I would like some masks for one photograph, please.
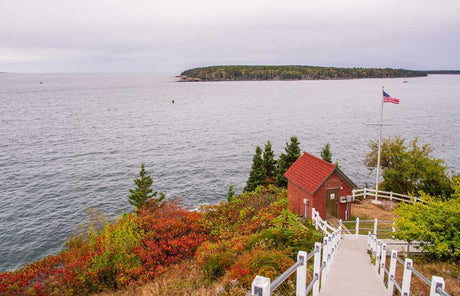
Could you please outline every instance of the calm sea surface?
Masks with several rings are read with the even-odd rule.
[[[409,79],[409,83],[403,84],[401,79],[370,79],[358,80],[177,83],[173,75],[153,74],[0,74],[0,271],[13,270],[31,261],[59,252],[67,238],[85,218],[85,209],[94,208],[112,217],[132,209],[127,200],[143,161],[154,180],[154,189],[163,192],[170,198],[179,198],[182,204],[190,208],[224,201],[229,184],[234,184],[237,194],[245,186],[256,144],[262,146],[271,139],[276,156],[280,154],[292,134],[299,138],[302,150],[318,155],[326,142],[330,142],[334,161],[338,161],[345,173],[360,186],[374,183],[374,176],[369,176],[363,162],[369,140],[378,138],[378,127],[365,124],[378,121],[382,84],[391,95],[401,99],[401,105],[384,104],[384,121],[395,125],[384,126],[384,137],[399,134],[409,139],[419,137],[421,143],[431,143],[436,149],[434,156],[444,159],[451,169],[460,172],[460,76],[438,75]]]

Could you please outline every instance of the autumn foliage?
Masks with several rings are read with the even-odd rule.
[[[256,275],[275,278],[282,273],[294,263],[298,250],[311,251],[315,241],[319,241],[323,238],[320,233],[314,230],[308,221],[302,221],[294,214],[287,210],[288,201],[286,195],[286,190],[270,185],[266,187],[258,187],[254,192],[246,192],[228,202],[202,208],[204,216],[210,230],[211,238],[198,249],[197,258],[203,271],[205,282],[212,282],[219,279],[224,283],[237,280],[242,287],[249,289],[252,281]]]
[[[187,211],[173,202],[166,202],[160,207],[153,201],[140,208],[137,213],[123,214],[114,221],[97,227],[92,223],[85,231],[70,238],[65,247],[60,253],[29,264],[16,271],[0,273],[0,295],[86,295],[107,290],[115,290],[153,280],[172,268],[176,269],[187,260],[197,267],[197,273],[202,275],[202,285],[208,285],[218,281],[224,284],[232,281],[232,287],[241,291],[249,288],[252,280],[257,274],[274,278],[293,264],[298,249],[310,251],[314,243],[321,239],[321,235],[313,229],[309,223],[300,221],[296,216],[287,210],[286,190],[270,186],[257,188],[254,192],[246,192],[218,205],[202,207],[199,212]]]
[[[83,295],[110,289],[115,289],[139,282],[151,279],[162,272],[168,265],[193,256],[198,246],[209,237],[206,230],[201,224],[201,214],[184,210],[173,203],[167,203],[162,208],[145,206],[138,214],[124,214],[112,223],[107,223],[103,229],[99,231],[89,229],[87,235],[81,235],[70,238],[66,249],[56,256],[50,256],[40,261],[34,262],[14,272],[0,273],[0,295]]]

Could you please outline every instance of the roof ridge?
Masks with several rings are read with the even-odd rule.
[[[297,159],[285,173],[284,176],[292,182],[311,194],[314,194],[335,171],[338,174],[340,178],[344,180],[351,188],[356,188],[356,186],[337,166],[314,155],[307,152],[303,151],[302,155]]]
[[[314,193],[329,176],[334,172],[337,167],[335,165],[328,162],[322,159],[307,152],[303,151],[302,155],[294,162],[284,175],[288,179],[294,182],[304,188],[308,192]]]

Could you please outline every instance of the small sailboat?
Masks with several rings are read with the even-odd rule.
[[[403,83],[408,83],[407,79],[407,75],[405,75],[405,79],[404,77]]]

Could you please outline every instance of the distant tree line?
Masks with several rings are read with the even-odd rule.
[[[460,70],[430,70],[425,72],[428,74],[460,74]]]
[[[340,79],[375,78],[419,77],[423,76],[427,76],[427,72],[421,71],[401,69],[381,68],[345,68],[327,67],[305,66],[260,66],[234,65],[232,66],[215,66],[196,68],[187,70],[181,73],[185,82],[185,77],[205,81],[263,80],[317,80]]]

